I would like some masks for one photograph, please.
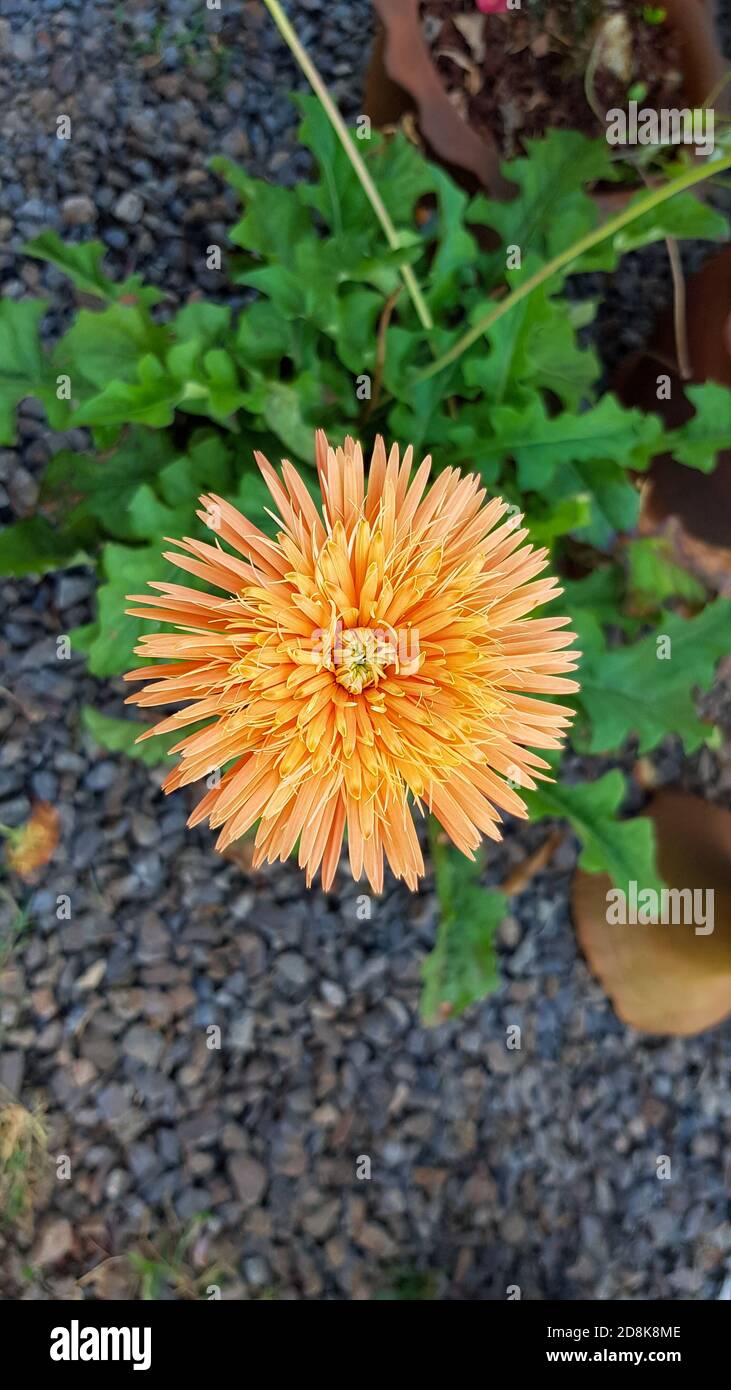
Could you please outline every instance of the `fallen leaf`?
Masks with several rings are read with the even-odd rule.
[[[609,70],[623,82],[628,82],[632,75],[633,56],[632,51],[632,34],[627,15],[621,11],[608,17],[601,26],[596,42],[599,67]]]
[[[546,33],[541,33],[530,44],[530,48],[533,56],[539,59],[544,58],[551,49],[551,43],[550,36]]]
[[[483,77],[473,62],[459,50],[446,46],[435,51],[434,58],[446,58],[460,68],[467,74],[466,87],[470,94],[474,95],[479,92],[483,84]]]
[[[604,987],[620,1019],[636,1029],[653,1034],[686,1036],[697,1034],[720,1023],[731,1011],[731,812],[679,791],[660,791],[647,811],[656,826],[659,871],[670,889],[700,890],[705,893],[696,922],[612,923],[607,921],[610,878],[577,870],[572,881],[571,906],[578,939],[591,968]],[[709,934],[699,934],[697,928],[714,927]]]
[[[80,1289],[91,1285],[96,1299],[102,1301],[128,1301],[134,1299],[139,1280],[133,1265],[127,1254],[106,1258],[82,1276],[77,1281]]]
[[[514,867],[500,886],[500,891],[509,896],[523,892],[535,875],[545,869],[564,837],[564,831],[556,830],[531,854]]]
[[[6,857],[8,867],[26,881],[30,880],[36,871],[49,862],[59,841],[60,825],[59,816],[55,807],[46,802],[37,802],[33,809],[31,816],[23,827],[5,832],[9,841]]]
[[[73,1228],[68,1218],[49,1218],[44,1225],[38,1240],[31,1253],[30,1261],[33,1268],[43,1269],[57,1264],[64,1260],[72,1251],[74,1244]]]
[[[485,41],[485,18],[483,14],[456,15],[452,17],[453,24],[468,44],[473,58],[476,63],[481,64],[485,57],[486,48]]]

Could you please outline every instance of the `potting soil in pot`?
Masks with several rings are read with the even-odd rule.
[[[586,0],[523,0],[522,9],[493,14],[481,13],[475,0],[424,0],[421,6],[422,31],[452,103],[477,134],[493,136],[506,159],[521,153],[524,139],[541,136],[549,127],[572,128],[593,136],[605,129],[603,114],[614,107],[627,108],[629,100],[657,109],[684,105],[678,48],[661,7]]]

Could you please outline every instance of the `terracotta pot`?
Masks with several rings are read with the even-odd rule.
[[[415,109],[422,134],[434,155],[464,181],[483,184],[495,198],[508,198],[514,190],[500,172],[501,155],[493,138],[480,136],[461,118],[450,100],[421,32],[418,0],[372,0],[384,27],[375,51],[367,86],[367,110],[376,124],[390,123],[407,109]],[[726,68],[715,30],[715,0],[662,0],[675,29],[682,58],[685,94],[692,106],[701,106],[721,81]]]

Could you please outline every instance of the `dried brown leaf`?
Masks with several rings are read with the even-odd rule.
[[[473,58],[476,63],[480,64],[484,61],[486,49],[485,38],[485,15],[479,12],[474,14],[456,15],[452,17],[453,24],[468,44]]]
[[[709,924],[709,890],[713,891],[713,931],[699,935],[693,923],[615,924],[607,922],[609,877],[575,871],[571,899],[573,917],[582,949],[622,1020],[638,1030],[654,1034],[691,1036],[716,1025],[731,1013],[731,812],[684,793],[664,790],[655,796],[648,813],[654,821],[658,846],[658,866],[669,889],[702,890]]]
[[[30,880],[37,870],[49,862],[59,841],[60,823],[58,812],[54,806],[46,802],[37,802],[33,809],[31,816],[24,826],[10,834],[6,858],[8,867],[26,881]]]

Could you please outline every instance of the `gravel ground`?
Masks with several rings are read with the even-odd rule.
[[[168,1257],[181,1234],[190,1236],[178,1293],[218,1280],[227,1298],[363,1299],[391,1287],[446,1299],[502,1299],[512,1284],[527,1298],[714,1299],[731,1296],[729,1025],[693,1041],[646,1040],[620,1024],[578,955],[566,903],[576,846],[567,834],[552,863],[516,900],[501,932],[502,989],[464,1018],[427,1032],[418,1021],[419,967],[434,938],[436,907],[429,879],[414,897],[392,882],[367,921],[359,918],[358,888],[341,875],[332,893],[307,892],[290,865],[255,875],[214,855],[208,831],[185,832],[186,795],[163,799],[158,774],[105,755],[79,729],[84,704],[120,712],[120,686],[90,679],[79,659],[57,661],[55,638],[89,619],[92,579],[77,571],[3,587],[0,822],[19,825],[36,797],[54,802],[62,815],[62,843],[26,904],[31,922],[0,979],[0,1083],[28,1104],[45,1104],[52,1156],[71,1160],[41,1185],[35,1230],[0,1236],[0,1291],[9,1298],[117,1297],[137,1292],[129,1251]],[[303,85],[257,2],[208,13],[197,0],[115,5],[95,0],[0,0],[0,246],[0,281],[7,296],[48,291],[63,315],[72,303],[61,277],[19,255],[22,239],[46,226],[103,239],[119,272],[140,268],[178,299],[210,290],[203,251],[228,218],[227,197],[203,166],[221,148],[267,178],[294,179],[303,167],[286,90]],[[290,11],[346,112],[356,113],[372,21],[368,0],[300,0]],[[19,449],[0,453],[0,499],[5,519],[33,509],[38,468],[58,443],[30,402],[21,412]],[[688,765],[671,742],[654,757],[657,777],[731,804],[729,755],[705,753]],[[546,837],[546,826],[510,827],[488,870],[496,883]],[[47,134],[58,111],[72,115],[75,135],[67,147]],[[637,295],[634,271],[614,281],[612,302]],[[711,703],[731,725],[728,696],[721,683]],[[506,1028],[522,1027],[522,1050],[506,1050]],[[672,1180],[656,1180],[656,1159],[671,1156]],[[56,919],[59,894],[70,898],[70,920]]]

